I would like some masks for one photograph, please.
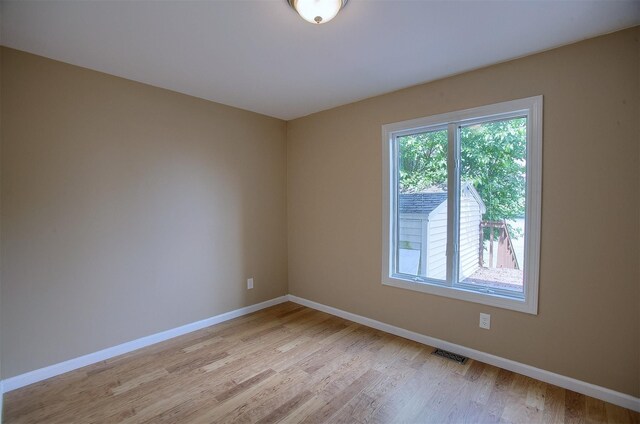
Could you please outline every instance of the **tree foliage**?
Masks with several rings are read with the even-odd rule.
[[[491,221],[524,217],[525,205],[526,139],[526,118],[516,118],[507,120],[484,123],[462,128],[460,132],[461,148],[461,181],[472,183],[482,198],[487,208],[482,219]],[[399,142],[399,183],[401,192],[417,192],[434,188],[447,189],[447,129],[400,137]]]
[[[401,137],[399,141],[399,159],[400,163],[399,170],[400,192],[420,192],[435,187],[446,189],[447,181],[447,130],[440,130]]]

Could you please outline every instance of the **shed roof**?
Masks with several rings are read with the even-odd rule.
[[[399,193],[399,212],[405,214],[424,214],[428,215],[436,209],[441,204],[447,200],[447,192],[439,190],[410,193]],[[479,204],[481,213],[485,213],[486,209],[485,205],[480,196],[471,183],[464,182],[461,187],[461,191],[469,193]]]
[[[414,193],[401,193],[399,196],[399,209],[400,213],[413,214],[429,214],[442,203],[447,200],[447,192],[418,192]]]

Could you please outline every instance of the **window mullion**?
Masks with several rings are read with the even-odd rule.
[[[392,195],[390,200],[391,204],[391,213],[392,219],[390,224],[392,229],[390,237],[391,237],[393,249],[393,256],[391,266],[392,272],[394,273],[398,272],[399,254],[398,244],[399,242],[399,215],[398,206],[399,184],[399,180],[398,176],[399,170],[399,153],[397,136],[393,135],[391,143],[391,147],[392,166],[391,179],[390,183],[392,187],[391,191]]]
[[[450,123],[448,126],[448,154],[447,167],[448,171],[447,192],[448,192],[447,201],[447,285],[451,286],[454,285],[458,277],[459,243],[459,209],[460,171],[459,167],[460,159],[459,123]]]

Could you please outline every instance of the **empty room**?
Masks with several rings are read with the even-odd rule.
[[[0,0],[0,424],[179,423],[640,423],[640,0]]]

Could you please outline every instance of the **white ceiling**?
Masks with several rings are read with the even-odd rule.
[[[283,119],[291,119],[336,106],[639,24],[640,20],[640,1],[608,0],[574,0],[570,1],[532,0],[350,0],[344,10],[331,22],[319,26],[306,23],[288,6],[286,0],[128,1],[11,0],[2,2],[1,43],[7,46],[81,66]]]

